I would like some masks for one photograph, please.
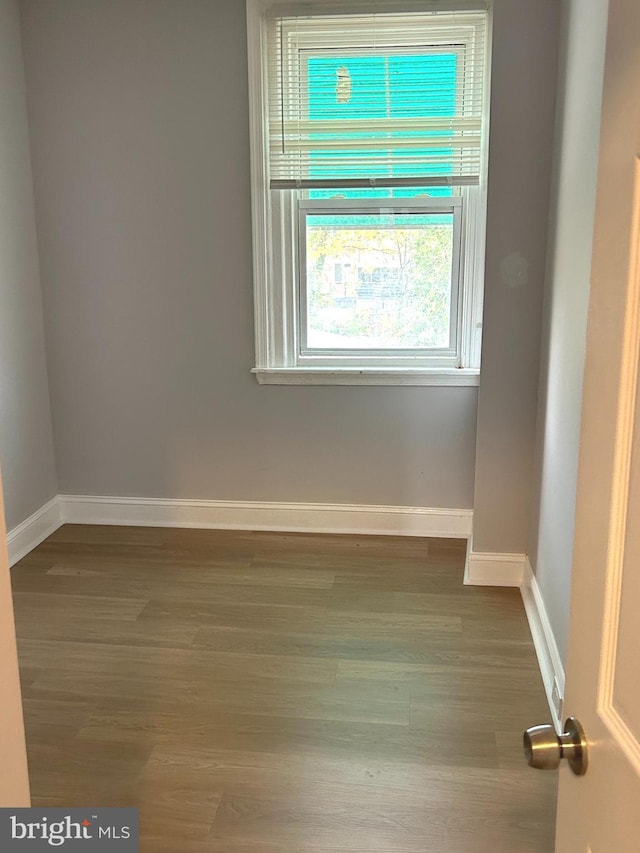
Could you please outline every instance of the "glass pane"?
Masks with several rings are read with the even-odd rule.
[[[442,349],[450,346],[453,239],[453,214],[329,214],[309,214],[306,219],[307,345],[308,349]]]
[[[305,60],[308,97],[309,139],[315,143],[310,155],[310,178],[329,180],[333,178],[439,176],[453,174],[453,150],[446,144],[452,132],[446,122],[441,130],[418,127],[411,123],[411,119],[446,118],[455,116],[458,57],[455,52],[435,52],[433,48],[422,54],[414,51],[407,54],[391,53],[384,55],[379,47],[372,47],[358,54],[308,56],[304,51],[299,55]],[[442,138],[443,148],[431,147],[438,138]],[[324,149],[320,142],[325,140],[332,143]],[[405,143],[402,147],[394,146],[394,140]]]

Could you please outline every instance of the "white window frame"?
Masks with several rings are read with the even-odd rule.
[[[415,199],[350,199],[350,209],[370,208],[396,211],[417,206],[438,208],[458,206],[455,264],[459,269],[456,324],[457,348],[455,353],[435,351],[345,352],[306,352],[301,349],[300,314],[301,251],[300,224],[304,209],[328,207],[334,200],[305,201],[305,191],[270,190],[268,184],[267,81],[265,13],[271,0],[247,0],[250,114],[250,129],[255,335],[256,364],[252,371],[260,384],[474,385],[479,384],[482,324],[486,214],[487,139],[483,140],[483,166],[479,186],[455,188],[458,195]],[[487,68],[485,83],[488,94],[489,76]]]

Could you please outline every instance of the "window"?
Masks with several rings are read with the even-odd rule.
[[[256,374],[262,383],[476,384],[480,363],[486,187],[488,12],[484,10],[362,13],[346,0],[339,9],[329,0],[293,15],[296,6],[248,0],[256,337]]]

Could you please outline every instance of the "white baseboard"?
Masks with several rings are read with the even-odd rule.
[[[565,671],[546,610],[531,563],[527,557],[521,593],[531,632],[543,682],[554,724],[558,732],[562,732],[562,708],[565,686]]]
[[[62,525],[61,503],[58,495],[45,504],[24,521],[9,531],[7,535],[7,541],[9,561],[11,567]]]
[[[321,533],[340,533],[452,538],[469,538],[472,530],[472,510],[368,505],[216,501],[58,495],[9,532],[7,538],[10,566],[15,564],[64,523],[135,526],[157,526]]]
[[[69,523],[208,528],[321,533],[342,533],[454,538],[466,538],[471,535],[473,510],[391,506],[310,503],[240,502],[230,501],[181,500],[70,495],[59,495],[63,520]]]
[[[522,554],[475,552],[471,550],[468,555],[465,568],[464,581],[465,585],[521,587],[525,574],[526,555]]]
[[[528,556],[524,554],[480,553],[469,550],[465,569],[464,584],[471,585],[502,586],[519,587],[523,601],[554,726],[558,732],[562,732],[562,708],[565,685],[565,672],[541,593]]]

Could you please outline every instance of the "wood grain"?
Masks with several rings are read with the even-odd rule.
[[[43,806],[129,805],[139,807],[144,853],[500,853],[547,853],[553,849],[556,776],[528,770],[520,753],[520,732],[528,725],[549,719],[522,603],[516,590],[463,587],[464,543],[450,540],[78,526],[65,525],[12,570],[33,802]]]

